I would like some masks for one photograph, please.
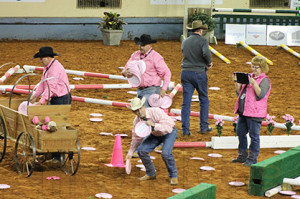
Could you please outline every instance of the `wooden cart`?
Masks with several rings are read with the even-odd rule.
[[[37,156],[42,155],[60,154],[61,164],[63,171],[67,174],[74,175],[78,169],[80,161],[80,147],[78,137],[78,130],[71,127],[68,123],[68,119],[70,111],[71,105],[54,105],[32,106],[28,106],[28,116],[17,111],[21,102],[26,101],[26,99],[15,99],[10,102],[6,99],[0,99],[0,163],[4,157],[6,149],[7,139],[12,140],[15,144],[15,149],[14,156],[17,170],[20,174],[24,173],[28,177],[32,174],[37,160]],[[38,130],[32,122],[33,116],[38,116],[39,120],[42,122],[46,116],[49,116],[51,120],[56,122],[58,130],[52,133],[46,131]]]

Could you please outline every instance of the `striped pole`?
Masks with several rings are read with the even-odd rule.
[[[169,95],[172,99],[177,93],[180,88],[182,88],[181,84],[177,84],[176,86]]]
[[[273,65],[273,62],[262,55],[256,51],[244,42],[242,41],[239,42],[239,43],[248,50],[255,55],[261,56],[264,57],[269,65]]]
[[[103,74],[99,73],[93,73],[81,71],[69,70],[65,70],[67,74],[70,74],[82,76],[97,77],[102,78],[115,79],[122,80],[126,80],[128,79],[120,75]],[[36,70],[37,71],[43,71],[43,67],[32,66],[28,65],[24,65],[23,67],[27,72],[31,72]]]
[[[73,90],[90,89],[116,89],[127,88],[131,88],[133,87],[129,84],[83,84],[79,85],[70,85],[70,88]],[[30,89],[27,87],[30,87],[27,85],[16,85],[15,87],[19,89]],[[13,88],[13,85],[0,85],[0,87],[7,88]],[[31,85],[30,88],[31,90],[32,89],[37,85]]]
[[[212,142],[175,142],[173,147],[176,148],[191,148],[198,147],[196,148],[210,147],[212,146]]]
[[[223,61],[228,64],[229,64],[232,62],[229,60],[217,51],[213,48],[210,46],[209,47],[210,51],[213,53]]]
[[[214,8],[213,11],[216,12],[243,12],[260,13],[283,13],[298,14],[300,13],[299,10],[282,10],[266,9],[242,9],[226,8]]]
[[[295,56],[299,58],[300,58],[300,54],[293,50],[287,46],[283,44],[280,44],[280,48],[281,47]]]
[[[209,114],[209,119],[213,119],[222,118],[222,120],[227,121],[233,122],[233,117],[227,116],[217,115],[213,114]],[[171,113],[178,115],[181,115],[181,110],[177,109],[171,109],[170,112]],[[284,124],[280,123],[276,123],[274,127],[284,129],[286,129],[286,126]],[[199,112],[195,112],[191,111],[190,116],[199,117],[200,117],[200,113]],[[294,125],[290,128],[293,130],[298,130],[298,131],[300,130],[300,126]],[[267,126],[268,125],[266,121],[263,121],[261,125],[263,126]]]
[[[21,66],[17,65],[13,68],[10,68],[5,74],[5,75],[0,78],[0,83],[1,85],[4,81],[18,70],[21,68],[19,67]]]

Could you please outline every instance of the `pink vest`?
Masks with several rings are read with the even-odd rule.
[[[266,77],[269,79],[270,83],[270,87],[264,98],[260,99],[261,100],[256,100],[256,96],[254,88],[252,84],[250,82],[247,87],[245,100],[243,116],[262,118],[266,117],[267,113],[267,103],[268,97],[270,94],[271,86],[271,82],[269,78],[264,74],[266,73],[262,73],[256,78],[254,78],[258,85],[260,84],[262,80]],[[239,100],[243,90],[244,89],[246,85],[243,85],[236,102],[235,107],[235,112],[233,113],[237,113],[239,105]],[[253,74],[250,75],[253,76]]]

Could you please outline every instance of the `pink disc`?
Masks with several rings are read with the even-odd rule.
[[[193,95],[192,98],[198,98],[198,95]]]
[[[83,147],[80,149],[90,151],[95,151],[97,149],[93,147]]]
[[[300,199],[300,195],[292,195],[291,198]]]
[[[146,172],[146,169],[145,168],[141,168],[140,170]]]
[[[126,93],[130,94],[137,95],[137,91],[129,91]]]
[[[220,154],[214,153],[208,154],[209,157],[222,157],[222,155]]]
[[[141,163],[142,163],[142,160],[141,159],[136,162]]]
[[[177,121],[181,121],[182,117],[181,119],[181,116],[175,116],[175,118]]]
[[[33,104],[29,102],[29,103],[28,105],[28,101],[24,101],[21,103],[20,104],[18,108],[18,112],[23,113],[21,114],[27,115],[27,105],[30,106],[34,105]]]
[[[230,182],[229,181],[229,185],[234,186],[243,186],[246,184],[244,182],[234,181]]]
[[[220,88],[218,87],[209,87],[210,90],[220,90]]]
[[[200,160],[204,161],[204,159],[200,157],[193,157],[189,159],[194,160]]]
[[[138,164],[135,166],[141,169],[145,168],[146,167],[142,164]]]
[[[149,135],[150,135],[151,131],[151,126],[148,126],[145,121],[141,121],[137,123],[135,127],[135,132],[137,136],[141,137],[145,137]]]
[[[73,80],[84,80],[84,78],[80,77],[74,77]]]
[[[10,188],[10,185],[4,184],[0,184],[0,189],[6,189]]]
[[[276,154],[281,154],[287,151],[283,150],[278,150],[273,152]]]
[[[165,95],[165,96],[161,98],[161,106],[160,107],[164,109],[165,109],[169,108],[172,104],[172,99],[169,95]]]
[[[162,103],[162,98],[159,98],[161,97],[157,94],[153,94],[149,96],[148,101],[149,105],[152,107],[161,107]]]
[[[245,63],[251,65],[251,62],[247,62]]]
[[[99,117],[104,116],[102,114],[98,113],[92,113],[89,115],[95,117]]]
[[[291,195],[296,195],[296,192],[292,191],[280,191],[279,193],[283,195],[288,195],[293,196]]]
[[[118,69],[122,70],[126,67],[118,67]]]
[[[125,170],[127,174],[130,174],[131,172],[131,163],[130,159],[127,159],[126,161]]]
[[[98,134],[105,136],[111,135],[110,136],[114,135],[111,133],[102,132]]]
[[[163,153],[162,152],[161,150],[155,150],[155,152],[159,153]]]
[[[51,180],[52,178],[52,176],[46,178],[47,180]]]
[[[197,102],[200,100],[198,98],[194,98],[193,100],[192,98],[192,101]]]
[[[208,166],[201,166],[200,169],[203,170],[209,171],[212,170],[216,170],[212,167]]]
[[[132,77],[128,78],[128,81],[130,85],[134,87],[138,87],[140,85],[141,81],[140,77],[133,75]]]
[[[185,191],[187,189],[177,188],[175,189],[173,189],[172,192],[177,193],[181,193]]]
[[[90,118],[90,121],[94,122],[98,122],[102,121],[102,118]]]
[[[112,198],[112,195],[107,193],[99,193],[95,195],[97,198],[103,198],[108,199]]]

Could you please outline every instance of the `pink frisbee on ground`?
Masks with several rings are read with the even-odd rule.
[[[136,167],[142,169],[146,167],[142,164],[137,164]]]
[[[84,80],[84,78],[80,77],[74,77],[73,80]]]
[[[100,122],[104,119],[100,118],[90,118],[90,121],[95,122]]]
[[[10,188],[10,185],[4,184],[0,184],[0,189],[6,189]]]
[[[292,191],[280,191],[279,193],[283,195],[290,195],[288,196],[296,195],[296,192]]]
[[[169,108],[172,104],[172,100],[171,96],[167,95],[165,95],[165,96],[161,98],[161,106],[160,107],[164,109],[165,109]]]
[[[160,150],[153,150],[158,153],[162,153],[162,151]]]
[[[98,113],[91,113],[90,116],[95,117],[99,117],[104,116],[102,114]]]
[[[300,195],[292,195],[291,198],[298,199],[300,199]]]
[[[244,182],[234,181],[230,182],[229,181],[229,185],[234,186],[243,186],[246,184]]]
[[[126,160],[125,169],[126,173],[129,174],[131,173],[131,163],[130,159],[128,159]]]
[[[276,154],[281,154],[287,151],[283,150],[278,150],[273,152]]]
[[[220,154],[214,153],[208,154],[209,157],[222,157],[222,155]]]
[[[109,136],[107,135],[113,136],[113,134],[112,133],[100,132],[99,134],[105,136]]]
[[[83,147],[80,149],[90,151],[95,151],[97,149],[93,147]]]
[[[200,169],[203,170],[209,171],[214,170],[216,170],[212,167],[208,166],[201,166]]]
[[[21,114],[27,115],[27,105],[30,106],[34,105],[33,104],[29,102],[29,103],[28,105],[28,101],[24,101],[21,103],[20,104],[18,108],[18,112],[23,113]]]
[[[137,95],[137,91],[129,91],[126,93],[130,94]]]
[[[137,136],[141,137],[145,137],[149,135],[150,135],[151,131],[151,126],[148,126],[145,121],[141,121],[137,123],[135,127],[135,132],[137,135]]]
[[[148,101],[149,105],[152,107],[161,107],[162,103],[162,98],[159,98],[161,97],[157,94],[153,94],[149,96]]]
[[[209,87],[210,90],[220,90],[220,88],[218,87]]]
[[[99,193],[95,195],[97,198],[101,198],[110,199],[112,198],[112,195],[107,193]]]
[[[173,188],[172,192],[177,193],[181,193],[185,191],[186,191],[186,189],[178,188],[174,189]]]
[[[204,161],[204,159],[200,157],[193,157],[189,159],[194,160],[200,160]]]

